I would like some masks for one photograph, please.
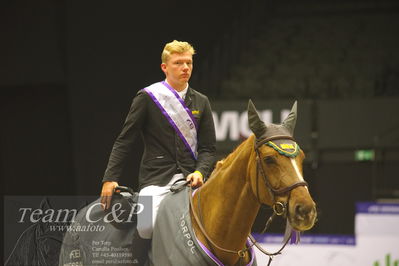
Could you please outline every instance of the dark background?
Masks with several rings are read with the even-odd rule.
[[[119,1],[112,3],[105,1],[42,1],[38,2],[22,1],[3,1],[1,5],[1,74],[0,83],[2,94],[1,110],[2,116],[2,176],[5,181],[6,194],[44,194],[99,193],[101,179],[113,142],[120,129],[133,97],[138,90],[164,77],[160,69],[160,53],[165,43],[177,39],[191,42],[203,57],[218,37],[225,30],[240,11],[231,3],[212,4],[208,2],[200,5],[193,2],[190,6],[182,1]],[[132,158],[132,169],[136,168],[138,159]],[[137,149],[141,149],[139,142]]]
[[[189,41],[196,49],[194,74],[189,85],[207,94],[215,105],[225,100],[244,101],[251,97],[257,100],[277,102],[298,99],[310,104],[309,119],[310,131],[306,151],[309,155],[304,169],[320,211],[320,220],[312,232],[319,233],[353,234],[354,202],[398,197],[399,101],[399,9],[396,1],[277,1],[83,1],[7,1],[0,2],[0,41],[1,137],[0,170],[3,193],[7,195],[96,195],[100,193],[101,181],[114,140],[119,133],[133,97],[138,90],[164,78],[160,68],[160,54],[165,43],[176,39]],[[121,182],[134,187],[142,144],[138,142]],[[353,162],[353,149],[376,148],[376,162]],[[377,118],[372,115],[378,106],[388,106],[386,113],[379,112]],[[378,136],[386,140],[381,150]],[[364,142],[358,142],[359,136],[367,136]],[[220,150],[219,157],[225,156],[225,150]],[[375,130],[375,123],[382,130]]]

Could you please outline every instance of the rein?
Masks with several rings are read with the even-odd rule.
[[[261,172],[264,181],[273,201],[273,213],[267,221],[264,228],[261,233],[265,233],[275,217],[284,215],[287,211],[287,204],[279,201],[275,201],[275,196],[283,195],[300,186],[308,186],[307,182],[301,181],[295,183],[287,187],[279,189],[275,189],[272,187],[262,166],[259,148],[263,145],[270,141],[278,139],[289,139],[295,141],[291,136],[285,135],[278,135],[255,141],[256,163],[256,195],[258,202],[262,205],[259,199],[259,172]],[[232,250],[224,248],[215,243],[207,233],[194,209],[192,193],[192,188],[190,185],[189,194],[190,192],[189,199],[190,207],[195,220],[199,228],[206,239],[212,246],[224,252],[239,255],[240,260],[245,257],[246,252],[254,246],[258,248],[261,252],[269,257],[268,266],[270,265],[274,256],[281,254],[281,251],[285,248],[291,237],[292,231],[289,236],[278,251],[272,253],[263,249],[250,233],[248,236],[252,243],[252,244],[240,250]],[[197,193],[201,193],[199,189]]]

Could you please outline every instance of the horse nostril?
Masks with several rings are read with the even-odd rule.
[[[304,216],[304,209],[302,205],[298,204],[297,204],[295,208],[295,212],[297,216],[302,216],[300,217]]]
[[[307,215],[312,211],[312,208],[310,206],[306,206],[301,204],[297,204],[295,208],[295,211],[296,215],[303,218]]]

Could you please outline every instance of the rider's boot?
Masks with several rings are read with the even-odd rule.
[[[145,266],[143,265],[148,265],[148,254],[150,247],[151,243],[151,239],[145,239],[141,238],[137,230],[138,229],[136,229],[133,236],[132,247],[132,260],[134,261],[134,265]]]

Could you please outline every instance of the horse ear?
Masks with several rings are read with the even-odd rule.
[[[44,198],[43,198],[40,204],[40,209],[43,211],[45,211],[52,208],[48,198],[46,197]]]
[[[288,129],[292,136],[293,136],[296,123],[297,115],[297,102],[296,100],[292,107],[291,111],[287,117],[282,123],[283,126]]]
[[[261,120],[255,107],[252,101],[250,99],[248,103],[248,109],[247,107],[248,113],[248,120],[249,126],[250,128],[257,138],[260,138],[264,135],[266,131],[266,127],[265,123]]]

